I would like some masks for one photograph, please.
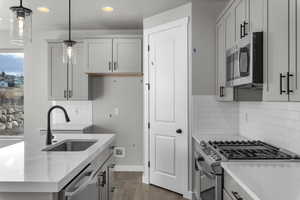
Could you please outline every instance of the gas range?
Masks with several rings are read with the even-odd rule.
[[[260,161],[264,160],[271,161],[284,161],[299,160],[300,162],[300,157],[297,155],[284,149],[279,148],[264,142],[258,140],[256,141],[247,141],[209,141],[208,142],[202,141],[200,144],[203,156],[210,160],[210,162],[233,161],[256,161],[254,160]]]

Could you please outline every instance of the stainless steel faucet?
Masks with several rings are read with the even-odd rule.
[[[70,122],[70,120],[68,115],[65,109],[61,106],[56,105],[56,106],[51,107],[48,112],[47,123],[47,130],[46,145],[51,145],[52,143],[53,136],[51,130],[51,121],[50,116],[51,118],[51,112],[55,109],[61,109],[64,113],[66,122]]]

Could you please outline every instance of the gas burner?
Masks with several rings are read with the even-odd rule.
[[[284,151],[280,149],[269,144],[265,143],[261,141],[210,141],[208,142],[213,149],[217,151],[222,155],[228,160],[283,160],[300,159],[298,156],[290,152]]]

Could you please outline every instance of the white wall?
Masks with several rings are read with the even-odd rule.
[[[216,39],[215,35],[217,15],[219,14],[221,9],[225,7],[226,1],[199,0],[192,0],[192,47],[194,51],[192,57],[192,80],[193,78],[192,91],[193,95],[215,95],[215,85],[216,81],[215,76],[216,72],[215,71],[215,43]]]

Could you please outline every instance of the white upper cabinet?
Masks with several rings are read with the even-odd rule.
[[[300,10],[300,0],[293,0],[291,1],[290,2],[290,55],[290,66],[289,75],[290,93],[289,98],[290,96],[290,101],[300,101],[300,48],[300,14],[299,16]]]
[[[229,10],[227,14],[226,14],[224,18],[225,18],[225,25],[226,29],[225,31],[226,41],[226,50],[232,48],[235,44],[236,33],[235,30],[235,11],[236,10],[232,9],[230,10]]]
[[[139,39],[114,39],[113,42],[113,71],[116,72],[124,72],[128,73],[133,72],[141,72],[142,62],[142,47],[141,40]]]
[[[50,43],[48,46],[48,64],[49,62],[48,72],[49,76],[48,77],[48,91],[49,99],[54,100],[64,100],[66,99],[67,89],[67,71],[68,71],[67,67],[68,66],[63,63],[63,47],[61,43]]]
[[[94,73],[105,73],[112,72],[112,59],[113,43],[112,39],[97,39],[93,40],[87,40],[85,41],[86,45],[87,65],[87,72]]]
[[[69,85],[69,100],[88,100],[89,98],[89,84],[88,75],[84,72],[86,72],[84,55],[84,44],[82,43],[77,43],[75,47],[76,49],[76,64],[73,65],[69,65],[69,76],[68,78],[69,82],[68,87]]]
[[[232,101],[233,99],[233,89],[231,88],[227,88],[226,85],[226,59],[225,54],[226,46],[225,48],[226,42],[226,29],[225,22],[222,20],[217,24],[216,29],[216,47],[217,51],[216,58],[216,66],[217,64],[216,70],[217,74],[216,75],[217,79],[216,86],[217,84],[216,92],[216,96],[218,101]]]
[[[249,33],[249,0],[236,0],[233,6],[233,7],[235,14],[235,27],[236,35],[235,33],[236,43]]]
[[[131,38],[126,39],[118,38],[113,39],[106,39],[86,40],[87,68],[87,73],[98,73],[102,74],[109,73],[136,73],[141,72],[142,66],[142,46],[141,39]]]
[[[265,21],[266,27],[264,40],[265,52],[264,59],[265,57],[264,86],[264,90],[263,97],[265,101],[288,101],[289,97],[287,89],[287,74],[289,71],[289,5],[289,1],[283,0],[268,0],[265,7]]]
[[[77,43],[75,47],[76,49],[76,64],[73,65],[69,64],[63,63],[63,43],[49,43],[48,46],[48,94],[49,100],[63,101],[70,100],[89,100],[88,89],[88,77],[85,73],[84,46],[82,42]]]

